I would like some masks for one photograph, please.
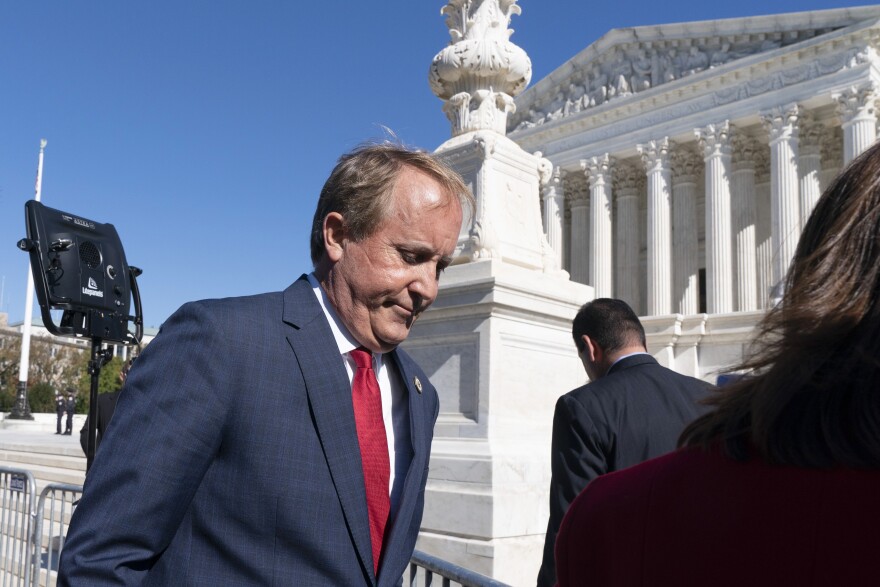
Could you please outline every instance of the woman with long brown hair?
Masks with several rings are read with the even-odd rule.
[[[880,551],[880,146],[875,145],[852,163],[822,195],[804,229],[788,273],[781,302],[769,311],[760,325],[753,352],[738,368],[745,376],[719,390],[711,402],[715,409],[695,421],[684,432],[677,452],[596,480],[573,502],[562,525],[556,547],[558,585],[859,585],[880,583],[880,573],[875,562]]]

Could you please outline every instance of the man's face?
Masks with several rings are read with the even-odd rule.
[[[406,167],[399,176],[392,194],[391,213],[371,235],[358,242],[351,240],[342,227],[345,221],[331,214],[324,220],[326,255],[334,263],[324,284],[328,297],[345,325],[359,343],[374,352],[388,352],[405,340],[414,321],[436,298],[440,273],[449,265],[457,242],[462,220],[461,208],[457,198],[446,193],[436,181],[422,172]]]

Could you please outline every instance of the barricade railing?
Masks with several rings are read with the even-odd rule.
[[[32,544],[34,521],[34,502],[36,490],[35,479],[29,471],[2,467],[0,471],[0,583],[1,587],[19,586],[30,587],[30,579]]]
[[[435,576],[441,580],[439,584],[443,587],[449,587],[453,585],[458,585],[462,587],[511,587],[506,584],[452,563],[416,550],[411,558],[409,566],[408,577],[404,576],[404,582],[411,587],[432,587],[438,584],[434,582]]]
[[[51,587],[55,585],[60,553],[63,546],[69,523],[76,502],[82,494],[82,485],[49,484],[41,492],[36,510],[36,517],[32,555],[32,587]]]
[[[82,485],[49,484],[42,491],[35,506],[36,485],[33,474],[26,470],[0,467],[0,587],[51,587],[55,585],[58,564],[71,516],[82,491]],[[443,587],[511,587],[506,584],[423,552],[415,550],[411,558],[404,582],[411,587],[433,587],[437,578]]]

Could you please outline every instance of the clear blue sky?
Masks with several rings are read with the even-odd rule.
[[[33,197],[39,138],[47,138],[42,198],[46,205],[118,227],[129,263],[145,270],[140,281],[147,326],[158,326],[184,301],[282,289],[309,268],[308,230],[318,192],[338,155],[366,139],[381,139],[386,125],[406,143],[433,150],[449,137],[449,126],[426,80],[432,57],[449,43],[448,31],[440,14],[444,0],[319,1],[245,0],[62,1],[30,0],[4,3],[0,11],[0,272],[4,284],[0,308],[14,321],[23,319],[27,257],[14,246],[24,234],[24,202]],[[616,0],[519,0],[523,15],[513,17],[511,40],[530,54],[534,83],[612,28],[863,5],[841,0]]]

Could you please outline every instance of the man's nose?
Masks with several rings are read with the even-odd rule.
[[[436,266],[432,263],[424,263],[418,267],[417,272],[410,284],[409,291],[414,297],[414,312],[427,307],[433,302],[437,295],[438,289],[438,279]]]

